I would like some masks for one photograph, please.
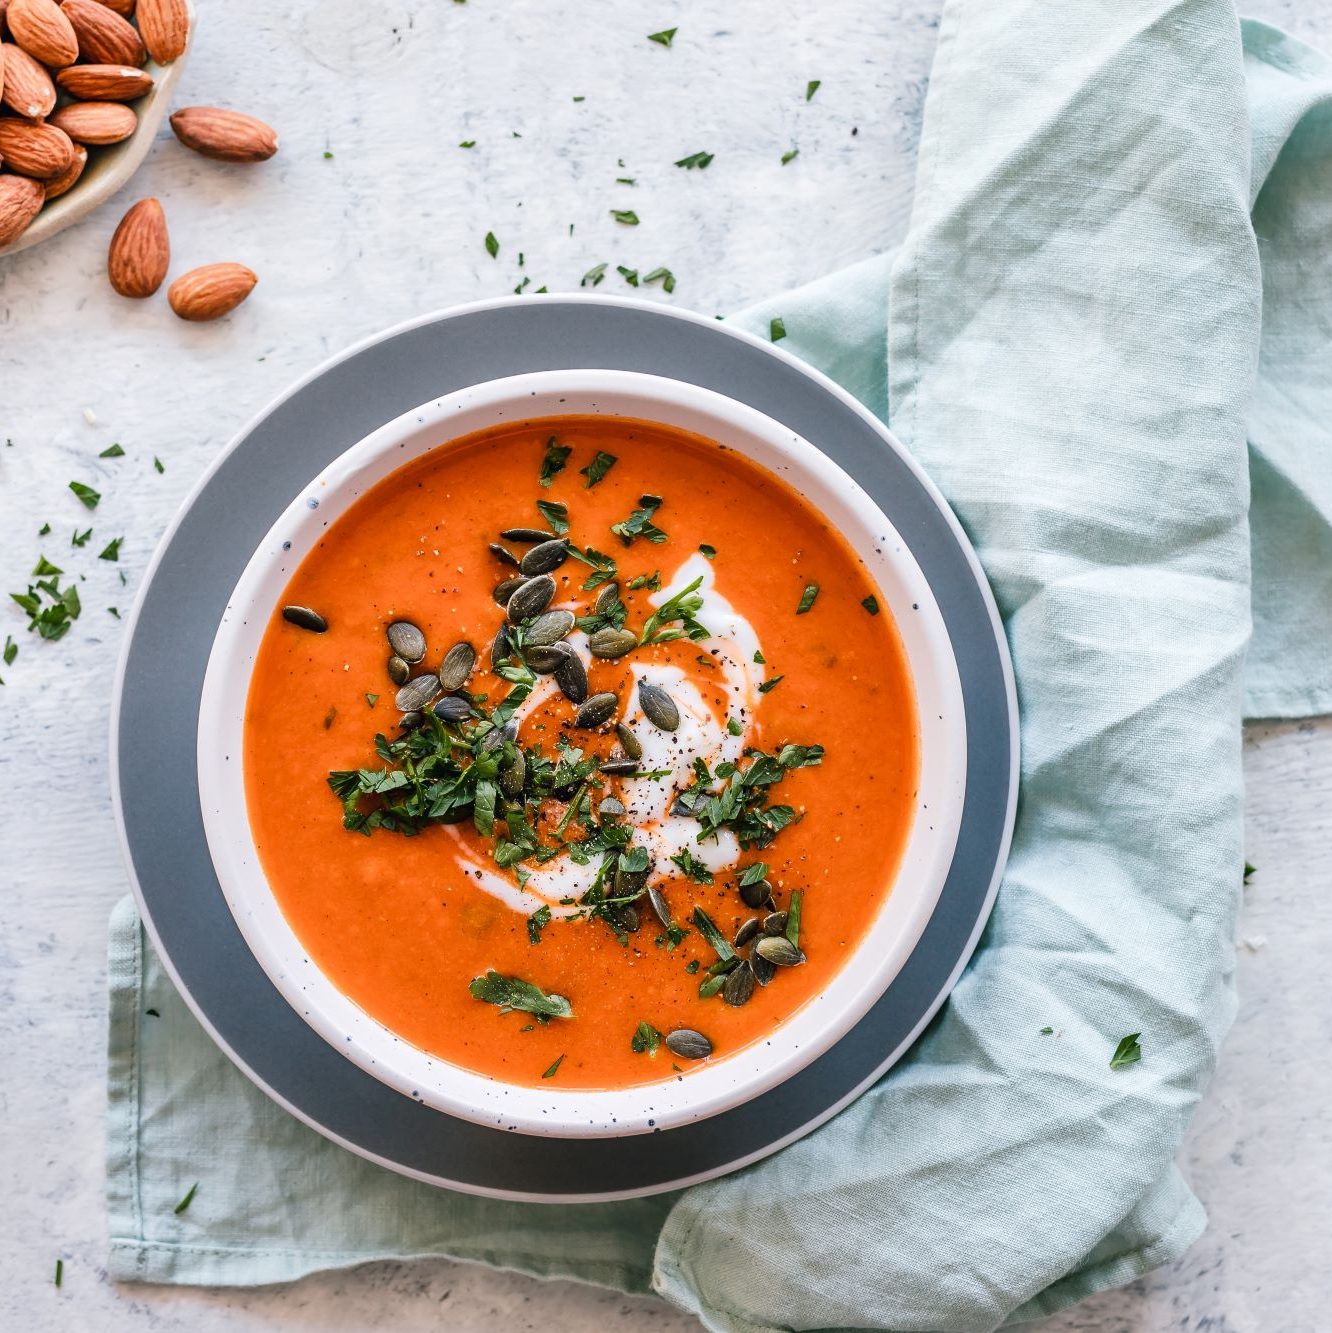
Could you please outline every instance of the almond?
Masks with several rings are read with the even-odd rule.
[[[133,15],[135,7],[135,0],[98,0],[99,3],[128,19]]]
[[[168,291],[168,299],[172,309],[180,318],[191,321],[215,320],[229,313],[245,300],[258,280],[256,273],[240,263],[215,263],[190,270],[172,283]]]
[[[67,192],[77,182],[86,166],[88,159],[88,150],[82,144],[74,144],[71,162],[68,168],[61,175],[44,182],[44,192],[47,203]]]
[[[140,35],[152,59],[160,65],[170,64],[183,53],[187,44],[189,32],[189,15],[185,0],[138,0],[137,21]]]
[[[36,59],[49,66],[60,67],[73,63],[79,55],[79,44],[70,21],[53,0],[10,0],[6,13],[8,27],[14,41]]]
[[[170,116],[170,124],[177,138],[186,146],[207,157],[232,162],[259,162],[271,157],[277,152],[278,140],[275,131],[263,122],[246,114],[220,108],[196,106],[181,109]]]
[[[62,129],[71,139],[86,144],[100,145],[119,142],[131,136],[137,127],[137,116],[131,108],[119,102],[88,102],[70,102],[53,114],[49,123]]]
[[[0,155],[8,169],[22,175],[47,180],[58,176],[67,170],[73,158],[73,145],[68,135],[61,129],[52,124],[34,124],[20,120],[0,119]]]
[[[60,7],[72,26],[77,37],[79,54],[86,63],[142,65],[147,55],[136,29],[117,13],[94,0],[64,0]]]
[[[34,120],[44,118],[53,110],[56,100],[55,86],[45,68],[24,50],[13,43],[2,43],[0,47],[4,65],[3,102],[22,117]]]
[[[27,177],[3,173],[0,177],[0,246],[7,245],[19,237],[40,210],[44,201],[44,193],[40,183]]]
[[[154,87],[154,78],[144,70],[126,65],[74,65],[59,71],[55,78],[60,88],[76,99],[102,101],[131,101],[143,96]]]
[[[146,198],[134,204],[124,216],[113,235],[108,251],[107,272],[112,287],[122,296],[139,299],[146,298],[157,291],[167,274],[170,258],[169,236],[165,216],[159,201],[155,198]]]

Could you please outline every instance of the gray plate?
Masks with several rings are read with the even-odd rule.
[[[836,1113],[900,1057],[942,1003],[972,952],[989,912],[1008,846],[1016,797],[1016,706],[1003,631],[979,564],[945,502],[887,430],[837,386],[784,352],[714,320],[612,297],[523,297],[459,308],[383,333],[323,366],[244,429],[186,501],[160,545],[137,600],[117,682],[112,741],[113,785],[139,909],[163,962],[200,1021],[243,1072],[293,1114],[335,1141],[398,1172],[461,1190],[509,1198],[586,1202],[653,1193],[723,1174],[778,1150]],[[856,478],[892,521],[930,581],[948,629],[961,676],[967,723],[967,787],[958,846],[939,904],[909,962],[867,1016],[834,1048],[781,1086],[739,1109],[656,1135],[580,1141],[531,1137],[476,1125],[423,1106],[380,1083],[319,1037],[282,998],[249,952],[223,899],[207,849],[199,806],[193,738],[206,661],[227,599],[250,556],[292,495],[355,441],[411,407],[473,383],[526,372],[564,368],[630,369],[690,381],[754,406],[816,444]]]

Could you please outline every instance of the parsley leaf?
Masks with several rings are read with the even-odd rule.
[[[573,1011],[568,999],[556,994],[547,994],[540,988],[519,978],[507,977],[490,968],[485,975],[474,979],[468,987],[473,998],[498,1006],[505,1011],[519,1011],[546,1017],[572,1018]]]
[[[567,533],[569,529],[567,506],[563,503],[544,500],[537,500],[536,507],[555,535],[561,536]]]
[[[638,271],[627,267],[623,265],[617,265],[617,270],[624,278],[629,285],[633,287],[638,287],[640,282]]]
[[[526,922],[529,939],[531,944],[536,945],[540,943],[542,930],[551,922],[551,910],[548,905],[544,904],[529,916]]]
[[[871,616],[875,616],[879,614],[880,607],[877,599],[874,595],[870,595],[861,600],[861,605]]]
[[[775,317],[770,320],[770,341],[775,343],[785,338],[787,333],[784,321],[781,317]]]
[[[781,165],[787,165],[799,155],[799,148],[793,147],[781,155]]]
[[[645,1053],[651,1057],[655,1056],[663,1039],[661,1032],[646,1021],[640,1021],[631,1040],[631,1050],[636,1053]]]
[[[818,583],[810,583],[805,587],[796,610],[796,615],[802,615],[811,610],[819,593],[820,589]]]
[[[702,151],[698,151],[674,162],[675,166],[686,169],[706,169],[714,159],[715,154]]]
[[[714,881],[714,876],[707,866],[685,848],[670,858],[671,863],[677,866],[683,874],[696,883],[702,885],[711,885]]]
[[[1140,1033],[1131,1033],[1122,1038],[1118,1044],[1110,1060],[1110,1069],[1121,1069],[1136,1063],[1142,1059],[1142,1051],[1139,1043]]]
[[[580,474],[587,478],[586,486],[590,489],[602,480],[618,461],[617,456],[603,451],[598,451],[591,463],[585,468],[580,469]]]
[[[675,276],[668,268],[658,267],[643,277],[642,282],[646,284],[661,280],[664,290],[669,294],[675,290],[676,282]]]
[[[76,481],[69,482],[69,488],[89,510],[95,509],[101,498],[100,493],[86,484]]]
[[[652,42],[659,44],[668,48],[672,46],[674,36],[678,31],[678,27],[673,27],[648,35],[647,39]]]
[[[637,226],[641,221],[634,210],[623,210],[613,209],[609,210],[610,214],[617,222],[630,226]]]
[[[810,101],[821,86],[821,80],[811,80],[807,83],[806,94],[806,102]]]
[[[107,545],[99,554],[99,559],[111,561],[118,561],[120,548],[124,540],[124,537],[118,537],[107,544]]]
[[[592,267],[585,273],[580,281],[580,287],[595,287],[603,281],[608,264],[606,261]]]
[[[630,546],[636,537],[642,537],[653,543],[658,544],[666,542],[668,534],[654,524],[653,519],[663,503],[662,497],[650,494],[640,495],[640,507],[631,512],[628,518],[611,526],[611,531],[617,535],[625,546]]]
[[[696,642],[709,638],[711,632],[697,620],[697,614],[702,608],[704,599],[698,591],[702,583],[701,576],[665,601],[648,619],[640,636],[640,644],[644,646],[687,638]],[[670,628],[677,622],[681,628]]]
[[[179,1215],[185,1212],[189,1207],[198,1189],[198,1182],[194,1182],[185,1195],[173,1209],[174,1214]]]
[[[572,452],[572,447],[560,445],[556,436],[551,436],[548,441],[542,463],[539,480],[543,487],[550,487],[558,474],[565,469],[568,459]]]
[[[98,457],[103,459],[124,456],[125,452],[122,446],[118,443],[114,443],[99,453]]]
[[[542,1079],[549,1079],[555,1076],[564,1058],[563,1052],[542,1074]]]
[[[490,257],[493,259],[497,257],[500,247],[499,243],[493,232],[487,232],[484,241],[485,248]]]

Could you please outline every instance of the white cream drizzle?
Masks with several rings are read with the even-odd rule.
[[[716,874],[736,862],[740,850],[735,836],[726,829],[704,842],[697,842],[698,822],[669,812],[676,792],[691,783],[694,760],[701,757],[713,772],[722,761],[737,762],[747,742],[766,669],[754,660],[761,647],[750,623],[716,590],[713,564],[699,553],[686,560],[650,601],[656,608],[698,578],[704,601],[698,616],[711,635],[697,646],[715,660],[716,683],[729,696],[728,716],[741,723],[741,735],[733,735],[708,705],[694,680],[679,668],[645,660],[631,661],[634,688],[622,720],[632,728],[643,746],[642,769],[648,772],[668,770],[668,777],[612,779],[604,794],[614,790],[627,809],[625,819],[635,830],[635,844],[647,847],[657,872],[667,871],[671,857],[686,849]],[[591,887],[597,872],[597,861],[582,866],[566,854],[531,868],[524,886],[476,857],[456,827],[446,826],[455,840],[458,858],[466,873],[486,892],[525,917],[547,905],[554,917],[577,914],[576,900]],[[638,701],[637,683],[645,679],[667,690],[679,708],[682,722],[674,733],[664,732],[646,720]],[[539,677],[535,688],[514,715],[520,722],[558,689],[551,677]],[[587,664],[591,660],[585,635],[576,631],[566,640]]]

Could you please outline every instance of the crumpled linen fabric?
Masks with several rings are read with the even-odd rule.
[[[376,1258],[442,1255],[668,1296],[715,1330],[985,1330],[1041,1316],[1179,1257],[1206,1221],[1172,1160],[1233,1012],[1232,946],[1241,870],[1240,718],[1328,712],[1332,699],[1332,68],[1320,54],[1216,0],[1114,0],[1058,7],[1032,0],[948,0],[927,105],[912,225],[903,247],[735,317],[757,333],[781,316],[793,349],[883,415],[941,485],[980,553],[1006,623],[1022,707],[1022,789],[1012,857],[983,943],[946,1006],[906,1060],[831,1123],[762,1164],[682,1193],[623,1204],[549,1207],[475,1199],[401,1179],[327,1142],[268,1101],[213,1047],[170,984],[127,900],[111,927],[108,1186],[113,1276],[185,1283],[261,1284]],[[1120,1035],[1141,1031],[1142,1062],[1113,1071],[1108,1060]],[[193,1180],[201,1185],[187,1213],[172,1209]]]

